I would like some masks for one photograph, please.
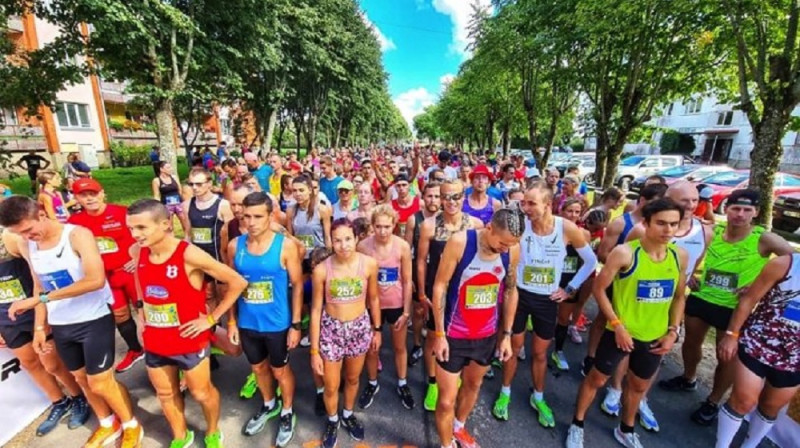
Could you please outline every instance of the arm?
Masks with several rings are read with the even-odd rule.
[[[688,253],[682,248],[678,248],[678,254],[680,266],[679,281],[672,301],[670,305],[669,320],[669,325],[667,333],[656,342],[651,349],[652,353],[662,355],[668,353],[672,348],[678,338],[678,330],[684,315],[686,299],[685,295],[686,281],[686,276],[684,266],[688,265]]]
[[[776,234],[769,232],[764,232],[761,236],[759,242],[759,251],[762,256],[767,257],[774,255],[779,256],[792,254],[794,251],[790,244],[784,239]]]
[[[323,306],[326,272],[325,266],[321,264],[316,266],[312,273],[312,302],[310,312],[310,324],[309,331],[311,363],[312,368],[319,376],[323,375],[323,363],[319,354],[321,321],[321,315]]]
[[[518,303],[518,291],[516,286],[517,278],[517,268],[519,261],[519,252],[520,248],[518,244],[510,248],[509,253],[510,259],[509,270],[506,274],[504,281],[504,294],[503,309],[501,327],[502,334],[499,345],[500,358],[504,361],[509,359],[513,355],[510,343],[510,336],[512,332],[512,327]]]
[[[293,224],[293,220],[295,212],[295,208],[293,207],[287,207],[286,216],[286,227],[287,233],[294,236]]]
[[[415,215],[411,215],[408,219],[406,223],[405,232],[403,238],[409,246],[413,245],[413,239],[414,231],[416,224],[416,219]],[[416,269],[416,265],[412,268]]]
[[[703,221],[707,222],[712,224],[715,223],[715,216],[712,207],[707,207],[704,215],[702,218]]]
[[[600,310],[614,329],[617,345],[623,350],[629,352],[633,350],[633,341],[625,328],[623,323],[619,320],[606,293],[606,289],[611,285],[618,272],[632,263],[632,254],[629,246],[626,244],[614,248],[609,255],[604,266],[593,282],[593,292]]]
[[[299,255],[296,243],[287,238],[284,240],[282,254],[292,288],[291,306],[292,324],[300,323],[302,319],[303,295],[303,278],[301,264],[302,257]],[[295,348],[300,338],[300,331],[290,328],[287,343],[290,349]]]
[[[412,277],[412,263],[410,246],[404,242],[401,245],[401,278],[403,290],[403,295],[404,303],[402,316],[394,326],[399,329],[406,325],[407,320],[410,316],[412,308],[412,294],[413,290]]]
[[[470,220],[472,224],[472,228],[477,230],[485,227],[483,223],[480,219],[470,216]]]
[[[625,238],[625,242],[633,241],[639,239],[643,237],[645,232],[643,225],[640,223],[635,225]]]
[[[247,282],[243,277],[228,266],[217,261],[208,254],[195,246],[189,245],[185,252],[185,258],[188,269],[187,273],[198,270],[227,285],[224,296],[217,307],[211,311],[210,315],[215,322],[219,322],[221,318],[234,304],[244,291],[247,286]],[[207,325],[206,316],[201,316],[202,319]],[[186,326],[189,324],[184,324],[181,329]]]
[[[222,228],[220,232],[220,245],[223,250],[221,254],[222,260],[227,260],[228,254],[227,250],[229,238],[228,229],[228,223],[235,218],[234,217],[229,202],[222,198],[218,212],[218,219],[222,220],[223,222]]]
[[[236,315],[237,317],[237,306],[235,301],[227,313],[228,317],[227,322],[229,338],[234,345],[239,345],[239,338]],[[230,241],[227,246],[227,254],[235,254],[239,236]],[[234,256],[230,256],[226,261],[226,264],[233,270],[235,270]]]
[[[617,240],[621,234],[624,224],[621,218],[617,218],[608,226],[600,243],[597,250],[597,257],[600,262],[605,263],[608,256],[616,244]]]
[[[446,245],[438,268],[436,277],[433,288],[433,315],[436,329],[433,342],[434,354],[439,361],[447,361],[449,358],[449,346],[446,337],[444,322],[445,296],[447,288],[466,245],[466,232],[459,232],[451,237]]]
[[[48,159],[41,156],[38,156],[39,158],[44,164],[42,167],[43,170],[48,169],[48,168],[51,164],[51,161]]]
[[[374,258],[369,257],[367,260],[367,291],[366,304],[369,308],[373,328],[380,328],[382,322],[381,317],[380,301],[378,293],[377,278],[378,266]],[[380,349],[382,335],[380,331],[373,331],[373,335],[371,347],[372,351],[376,352]]]
[[[322,222],[324,241],[325,246],[332,249],[331,228],[331,221],[332,211],[331,207],[327,206],[319,205],[320,209],[320,218]]]
[[[431,305],[430,300],[426,295],[426,290],[425,286],[427,270],[427,259],[429,254],[430,240],[433,236],[433,218],[421,222],[420,235],[417,250],[417,291],[420,302],[427,307]]]
[[[183,202],[182,207],[183,222],[185,222],[188,227],[184,229],[185,233],[184,240],[191,243],[192,242],[191,233],[192,235],[191,221],[189,218],[190,201],[192,200],[188,199]]]
[[[420,153],[418,149],[413,149],[414,155],[411,165],[410,179],[415,179],[418,177],[419,171],[421,165],[420,158]]]
[[[90,292],[98,290],[104,287],[106,283],[106,277],[103,262],[92,233],[88,229],[81,227],[75,227],[69,235],[71,246],[81,260],[81,266],[84,272],[84,277],[76,280],[73,284],[63,288],[52,290],[48,295],[49,301],[56,301],[75,297]]]
[[[52,198],[48,195],[44,194],[39,194],[38,201],[42,206],[48,218],[54,220],[56,219],[56,215],[54,207]]]
[[[151,187],[154,199],[160,201],[161,199],[159,184],[158,178],[154,178],[151,183]]]

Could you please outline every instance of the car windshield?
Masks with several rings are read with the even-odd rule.
[[[642,162],[645,158],[644,156],[633,156],[625,159],[620,162],[621,167],[622,166],[635,166]]]
[[[721,172],[719,168],[702,168],[692,172],[692,180],[699,181],[719,173]]]
[[[703,180],[703,183],[712,184],[722,186],[731,187],[739,185],[742,182],[747,180],[750,175],[746,172],[728,172],[718,173]]]
[[[670,178],[677,178],[682,177],[688,174],[697,169],[697,167],[689,165],[681,165],[683,166],[678,166],[667,169],[658,173],[662,176]]]

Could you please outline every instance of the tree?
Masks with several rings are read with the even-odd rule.
[[[418,139],[426,139],[432,142],[440,139],[442,135],[442,131],[439,127],[435,119],[436,109],[437,105],[432,105],[425,108],[422,113],[413,118],[413,125]]]

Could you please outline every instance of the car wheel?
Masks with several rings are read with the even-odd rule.
[[[725,209],[727,205],[727,197],[720,202],[720,203],[716,211],[716,213],[721,215],[724,214],[725,214]]]
[[[772,225],[775,229],[789,233],[793,233],[797,230],[799,226],[795,224],[785,221],[779,219],[777,220],[773,220]]]
[[[584,178],[584,182],[591,185],[594,185],[595,182],[594,173],[588,173]]]
[[[631,182],[632,182],[632,179],[628,177],[623,177],[619,182],[619,187],[625,192],[629,191]]]

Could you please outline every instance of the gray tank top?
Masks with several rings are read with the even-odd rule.
[[[323,226],[319,214],[319,203],[314,208],[314,212],[312,216],[308,218],[308,211],[300,209],[299,206],[295,207],[295,214],[292,222],[295,237],[302,241],[306,249],[305,258],[309,258],[312,250],[315,248],[324,246]]]

